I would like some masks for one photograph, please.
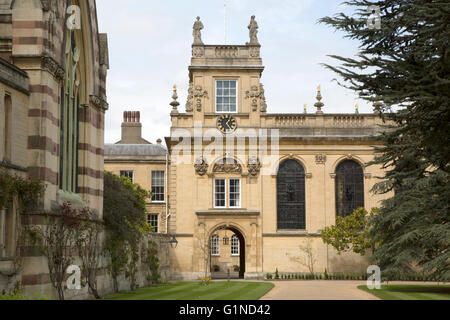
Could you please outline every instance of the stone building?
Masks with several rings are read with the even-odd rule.
[[[311,245],[315,272],[363,272],[368,264],[368,259],[352,253],[339,256],[333,248],[324,244],[320,237],[321,229],[335,223],[336,215],[346,216],[359,207],[370,209],[377,206],[382,197],[369,192],[383,172],[377,167],[363,165],[373,159],[375,142],[371,137],[379,131],[380,118],[375,114],[360,114],[357,109],[354,114],[327,114],[320,87],[317,92],[316,112],[288,114],[269,113],[261,78],[264,68],[260,53],[256,22],[253,17],[250,26],[250,42],[244,45],[204,45],[201,39],[202,24],[198,18],[194,28],[194,41],[189,69],[189,92],[185,111],[178,110],[176,87],[173,94],[170,137],[166,138],[170,160],[168,175],[168,232],[176,236],[179,243],[177,250],[171,250],[171,270],[173,279],[195,279],[211,271],[215,242],[221,243],[224,229],[236,235],[239,241],[240,265],[240,276],[250,279],[259,278],[278,269],[281,273],[309,272],[308,268],[300,262],[308,257],[299,247]]]
[[[58,211],[58,204],[73,194],[79,195],[95,214],[102,218],[103,192],[104,115],[109,106],[106,100],[106,77],[108,66],[107,35],[98,32],[95,0],[0,0],[0,166],[10,172],[42,181],[46,186],[44,199],[36,212],[26,212],[19,216],[14,207],[0,213],[0,291],[18,281],[27,288],[28,293],[38,292],[53,298],[55,293],[51,287],[46,261],[33,250],[23,250],[22,255],[22,268],[16,270],[14,265],[16,244],[14,234],[17,225],[43,225],[45,215]]]
[[[167,180],[166,176],[168,161],[166,148],[162,145],[162,141],[158,140],[156,145],[151,143],[142,138],[142,125],[140,121],[140,112],[136,111],[125,111],[122,126],[122,136],[120,141],[115,144],[105,144],[105,170],[109,171],[117,175],[129,177],[133,182],[138,184],[147,191],[152,191],[153,195],[148,201],[147,206],[147,222],[153,226],[155,232],[160,233],[166,233],[167,228],[166,223],[166,217],[168,213],[167,190]]]

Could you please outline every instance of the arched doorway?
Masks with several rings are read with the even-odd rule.
[[[242,233],[237,228],[230,226],[223,226],[215,229],[211,234],[209,241],[209,256],[211,277],[214,279],[224,279],[228,278],[228,270],[230,270],[230,278],[236,278],[243,279],[245,274],[246,267],[245,258],[246,254],[245,249],[245,239]],[[238,270],[234,267],[239,266]]]

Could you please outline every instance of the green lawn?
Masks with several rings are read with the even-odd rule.
[[[215,282],[213,281],[207,284],[200,282],[185,282],[161,284],[150,287],[141,288],[133,292],[127,292],[109,295],[103,298],[109,300],[257,300],[271,290],[275,286],[271,283],[263,282],[233,282],[221,281]]]
[[[450,300],[450,286],[446,285],[382,285],[380,289],[369,290],[366,285],[358,286],[359,289],[366,291],[383,300]]]

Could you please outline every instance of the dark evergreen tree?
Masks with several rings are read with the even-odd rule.
[[[419,268],[431,278],[442,281],[450,279],[450,129],[450,50],[449,46],[450,32],[450,2],[442,0],[395,0],[377,1],[355,0],[344,3],[355,10],[355,15],[351,16],[341,13],[334,16],[323,18],[319,21],[346,33],[345,37],[360,41],[359,53],[353,58],[331,56],[340,62],[339,66],[324,65],[339,75],[343,80],[340,84],[345,87],[357,91],[360,97],[372,102],[384,101],[375,105],[386,123],[384,133],[375,138],[382,142],[384,146],[376,148],[377,156],[369,165],[379,165],[385,169],[384,181],[376,184],[372,191],[378,193],[395,193],[392,197],[382,202],[381,213],[370,220],[371,229],[369,235],[377,243],[374,258],[380,266],[384,276],[391,279]],[[381,23],[380,29],[368,27],[367,20],[376,17],[368,10],[369,6],[379,6]]]

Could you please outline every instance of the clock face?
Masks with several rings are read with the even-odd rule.
[[[219,117],[217,121],[217,126],[220,131],[225,134],[228,133],[230,133],[236,130],[237,126],[237,124],[236,120],[233,116],[229,115],[223,115]]]

